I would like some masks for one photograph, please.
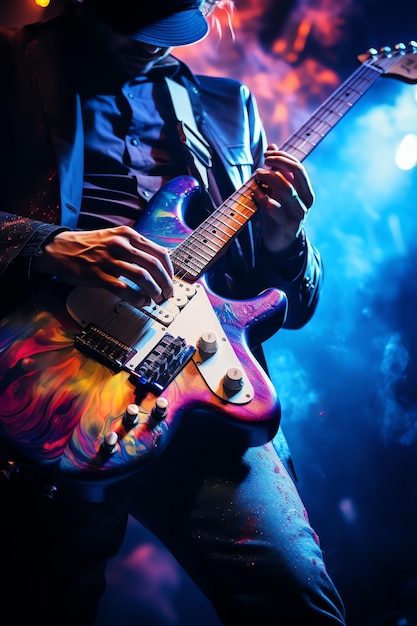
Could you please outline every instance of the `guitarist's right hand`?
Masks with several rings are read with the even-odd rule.
[[[33,258],[32,270],[36,272],[56,276],[68,284],[74,286],[85,286],[105,288],[136,307],[147,305],[151,299],[159,303],[173,295],[173,269],[167,249],[151,241],[128,226],[117,227],[88,231],[65,231],[59,233],[45,245],[43,254]],[[129,286],[129,281],[138,287]],[[121,277],[128,279],[126,283]]]

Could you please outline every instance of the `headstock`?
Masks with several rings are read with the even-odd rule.
[[[411,84],[417,83],[417,41],[412,41],[407,44],[399,43],[393,48],[387,46],[383,47],[378,51],[372,47],[364,54],[358,56],[358,60],[365,65],[369,65],[381,71],[384,75],[397,78]]]

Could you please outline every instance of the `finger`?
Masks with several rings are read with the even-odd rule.
[[[256,181],[259,187],[269,195],[279,193],[288,194],[289,196],[293,195],[291,190],[293,186],[286,176],[278,170],[266,170],[261,168],[257,170]]]
[[[314,200],[314,194],[309,180],[303,176],[290,178],[287,174],[275,169],[269,170],[259,169],[257,172],[257,180],[261,188],[272,197],[281,202],[289,201],[296,193],[301,199],[306,208],[310,208]]]
[[[265,154],[265,165],[269,168],[280,171],[290,179],[291,181],[304,178],[308,180],[308,175],[306,170],[300,161],[295,157],[286,152],[280,151],[267,152]]]
[[[170,257],[167,249],[153,242],[135,231],[133,231],[134,234],[130,240],[132,247],[136,250],[142,251],[154,257],[160,261],[169,275],[173,276],[174,271]]]
[[[160,261],[151,255],[147,255],[143,251],[134,262],[127,262],[123,261],[118,264],[120,275],[127,279],[135,286],[151,298],[157,302],[170,298],[173,294],[173,284],[172,277],[166,270]]]
[[[298,165],[302,165],[300,160],[289,152],[284,151],[277,149],[276,144],[271,144],[265,152],[265,158],[274,158],[283,162],[287,162],[289,164]]]
[[[293,192],[292,196],[288,199],[288,204],[296,204],[299,209],[301,210],[301,214],[299,218],[299,219],[303,219],[306,215],[308,212],[308,208],[305,204],[302,199],[297,193],[295,189],[293,187]]]
[[[113,251],[113,268],[108,266],[107,271],[117,277],[121,275],[158,302],[171,297],[173,293],[173,284],[172,280],[174,272],[171,260],[167,249],[153,242],[130,228],[123,232],[119,232],[122,236],[118,239],[119,249]]]

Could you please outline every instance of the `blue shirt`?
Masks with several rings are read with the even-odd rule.
[[[100,87],[99,91],[90,88],[81,94],[85,137],[84,191],[79,228],[87,229],[124,224],[132,225],[140,213],[160,187],[173,177],[187,173],[186,161],[177,128],[177,121],[167,87],[159,71],[131,80],[119,86]]]

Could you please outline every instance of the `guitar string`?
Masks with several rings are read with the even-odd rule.
[[[381,75],[397,64],[399,59],[410,53],[415,54],[416,50],[414,45],[410,43],[409,47],[400,47],[392,52],[387,50],[376,58],[363,63],[348,80],[341,84],[330,97],[322,103],[305,124],[292,134],[282,146],[282,150],[291,152],[301,160],[307,156],[346,113],[377,80]],[[377,63],[383,65],[382,69],[378,67]],[[351,97],[350,101],[345,100],[347,96]],[[316,134],[317,142],[312,141]],[[334,101],[337,106],[332,106]],[[327,115],[325,120],[323,113]]]
[[[173,251],[171,256],[175,265],[178,265],[179,277],[183,278],[190,274],[194,277],[198,277],[202,272],[216,257],[235,236],[251,217],[256,210],[255,206],[250,207],[241,201],[241,197],[250,198],[245,194],[254,182],[252,178],[244,184],[245,193],[240,190],[235,192],[210,216],[194,231]],[[248,214],[244,214],[238,207],[246,209]],[[219,214],[223,219],[218,218]]]
[[[245,184],[242,189],[235,192],[170,254],[180,278],[190,277],[194,280],[199,277],[208,266],[249,220],[258,209],[246,192],[253,189],[255,184],[255,174]],[[281,146],[282,150],[287,151],[303,160],[344,116],[385,71],[398,63],[398,59],[406,55],[406,46],[394,50],[386,49],[383,54],[362,63],[348,80],[341,84],[330,97],[321,104],[309,120],[303,125]],[[238,210],[238,206],[248,210],[247,215]],[[249,201],[250,207],[241,201],[244,196]],[[232,222],[237,222],[238,227],[233,229]],[[382,70],[377,66],[378,62],[384,66]],[[219,221],[219,214],[227,221]],[[224,231],[224,227],[228,228],[232,232]],[[414,44],[410,50],[415,53]],[[230,210],[234,211],[232,216]]]

